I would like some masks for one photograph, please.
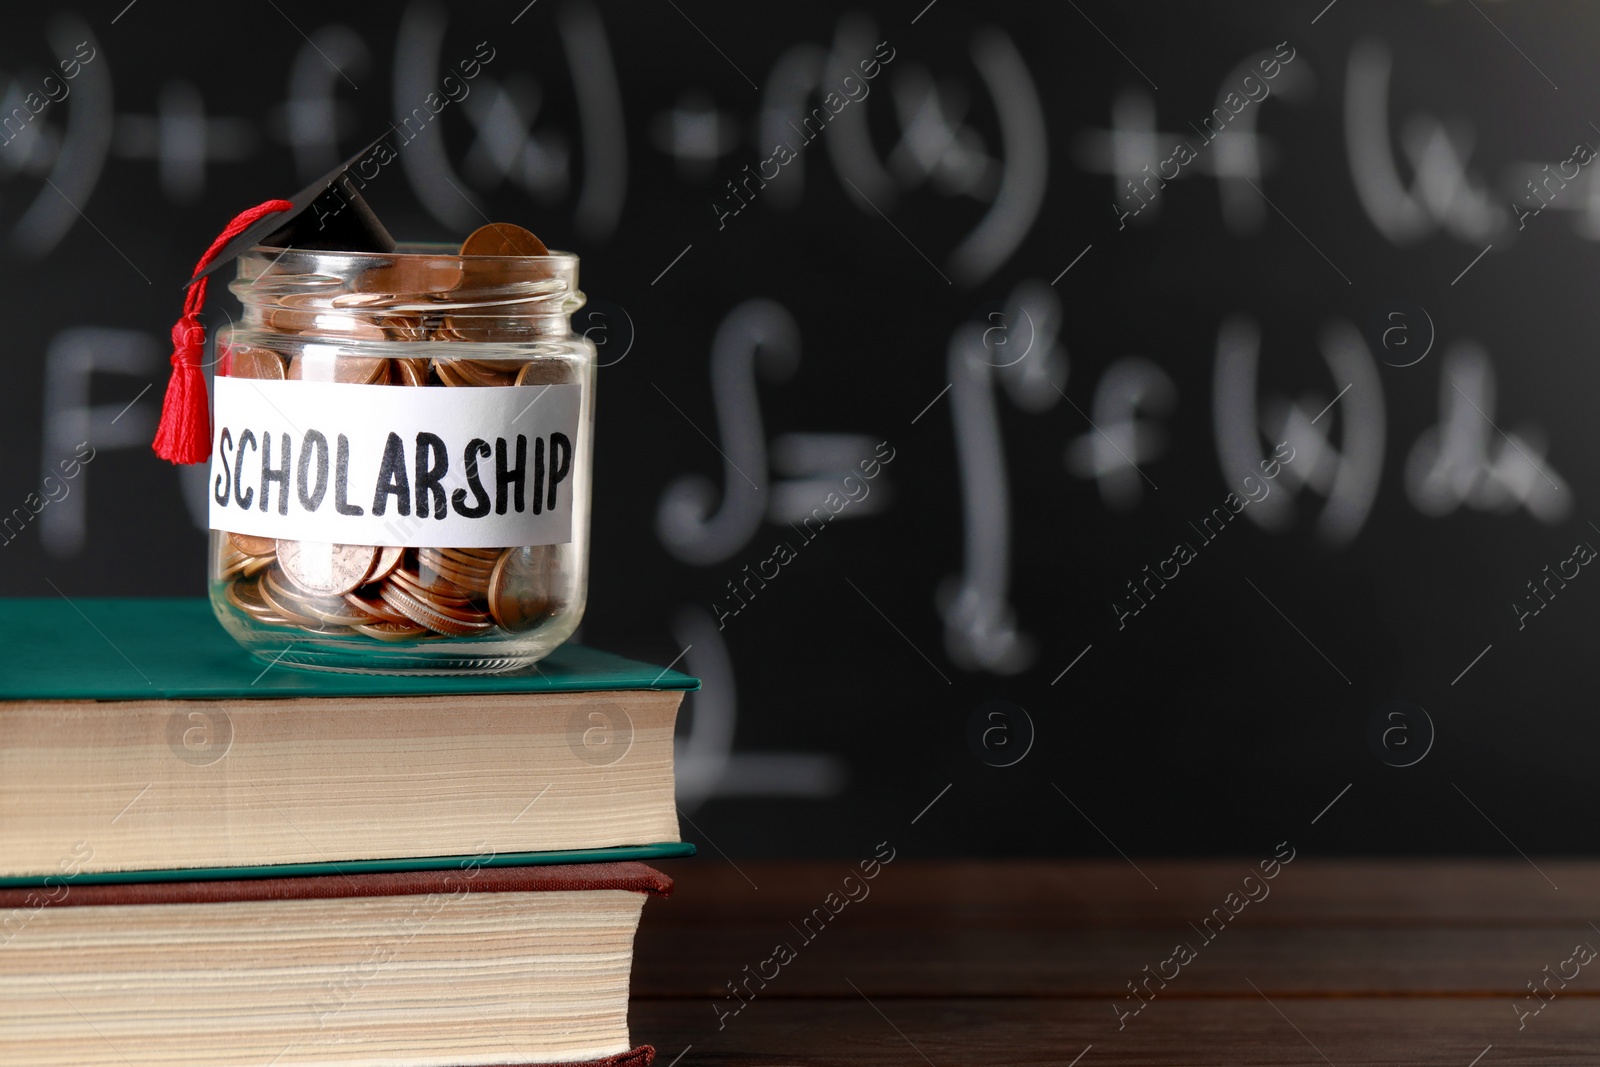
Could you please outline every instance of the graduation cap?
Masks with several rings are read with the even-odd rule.
[[[199,261],[185,286],[187,290],[183,315],[173,329],[172,370],[153,447],[160,457],[176,464],[198,463],[209,459],[211,446],[210,414],[201,365],[206,335],[200,319],[211,273],[256,246],[355,252],[393,252],[397,244],[365,201],[351,172],[385,140],[380,137],[288,200],[270,200],[243,211],[228,224]]]

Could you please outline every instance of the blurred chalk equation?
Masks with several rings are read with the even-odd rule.
[[[1587,427],[1533,396],[1531,360],[1481,283],[1507,250],[1582,259],[1600,239],[1600,128],[1556,101],[1504,113],[1526,85],[1475,65],[1479,44],[1430,19],[1466,6],[1435,4],[1329,34],[1349,5],[1278,45],[1278,8],[1261,2],[1177,48],[1183,15],[1161,20],[1168,70],[1128,68],[1068,5],[870,11],[856,4],[804,12],[787,37],[591,0],[558,0],[491,13],[407,0],[381,22],[341,9],[305,13],[304,35],[279,25],[283,63],[242,91],[233,73],[189,61],[142,63],[139,33],[160,32],[148,9],[42,13],[0,67],[0,236],[15,257],[19,302],[80,292],[88,267],[107,275],[92,316],[66,301],[16,321],[33,376],[7,395],[6,466],[29,481],[0,510],[0,544],[18,558],[13,587],[30,592],[39,560],[112,593],[127,483],[141,477],[184,501],[147,534],[148,571],[177,573],[184,524],[206,525],[205,471],[139,470],[160,406],[170,348],[157,254],[134,243],[147,215],[185,226],[313,178],[389,124],[399,149],[382,191],[412,223],[463,234],[502,208],[552,220],[609,273],[572,325],[600,348],[606,411],[653,418],[690,445],[633,487],[643,505],[619,546],[686,590],[641,594],[639,640],[664,639],[706,686],[686,701],[678,745],[679,795],[686,812],[720,796],[820,799],[859,787],[840,754],[752,748],[749,707],[803,705],[774,646],[779,574],[819,570],[812,539],[905,545],[881,605],[958,684],[1038,676],[1068,685],[1065,672],[1101,637],[1062,630],[1108,624],[1123,576],[1083,564],[1127,539],[1166,553],[1165,498],[1215,501],[1282,453],[1296,457],[1245,512],[1263,553],[1282,561],[1306,547],[1355,559],[1392,517],[1438,521],[1465,552],[1513,528],[1554,526],[1575,515]],[[1016,706],[975,712],[970,755],[994,766],[1031,750],[1033,722]],[[1386,710],[1372,752],[1386,762],[1426,752],[1423,712]],[[83,447],[98,458],[36,510],[6,511],[62,468]],[[1380,265],[1418,268],[1442,248],[1451,269],[1400,291],[1379,291]],[[1083,602],[1063,606],[1034,575],[1089,570]],[[1237,280],[1281,269],[1296,294],[1290,309]],[[1586,336],[1584,311],[1552,298],[1549,322],[1571,339]],[[694,324],[696,344],[663,344],[669,315]],[[1365,239],[1367,258],[1327,236],[1342,229]],[[763,166],[779,143],[794,146],[780,173]],[[627,562],[601,580],[645,586]],[[43,79],[71,60],[75,75],[52,90]],[[1263,256],[1281,239],[1305,265]],[[858,663],[846,684],[861,691],[873,668]],[[807,407],[834,374],[829,408]]]
[[[666,486],[657,509],[656,531],[665,549],[685,563],[707,567],[725,562],[752,546],[764,521],[778,527],[802,547],[838,519],[868,518],[885,510],[891,490],[882,472],[883,453],[869,434],[788,433],[769,442],[763,421],[758,375],[782,384],[799,372],[801,333],[791,313],[775,300],[758,299],[742,302],[726,314],[714,333],[710,357],[710,385],[717,422],[715,447],[724,461],[721,487],[698,475],[684,475]],[[841,792],[845,783],[844,763],[832,754],[798,752],[735,752],[732,745],[737,717],[737,686],[723,631],[776,575],[753,572],[747,564],[740,576],[726,580],[727,597],[710,611],[682,606],[673,619],[672,632],[690,668],[705,684],[690,700],[691,727],[678,750],[678,797],[691,808],[712,795],[825,797]]]

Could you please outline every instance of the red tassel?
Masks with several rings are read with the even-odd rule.
[[[200,317],[206,297],[209,277],[197,277],[226,245],[251,225],[267,215],[292,209],[293,204],[286,200],[269,200],[237,215],[215,240],[196,265],[186,296],[183,315],[172,330],[173,352],[171,358],[172,370],[153,446],[158,456],[175,464],[192,464],[206,461],[211,455],[211,422],[202,364],[205,342],[205,330]]]

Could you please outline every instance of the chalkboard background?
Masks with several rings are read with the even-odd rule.
[[[520,223],[581,256],[589,307],[574,323],[602,346],[592,581],[583,641],[687,669],[706,680],[682,721],[680,800],[687,834],[711,854],[864,854],[885,838],[925,854],[1264,854],[1286,837],[1307,853],[1590,852],[1600,583],[1584,567],[1598,528],[1594,346],[1600,206],[1595,9],[1573,2],[959,3],[736,5],[545,0],[488,6],[112,3],[11,15],[0,51],[6,114],[86,41],[67,96],[6,129],[0,159],[7,386],[0,395],[1,594],[24,597],[203,593],[203,473],[168,468],[148,451],[184,278],[200,252],[234,211],[292,190],[407,115],[484,41],[494,56],[369,189],[369,200],[401,239],[458,240],[486,218]],[[96,458],[34,515],[49,473],[84,440]],[[869,483],[844,476],[875,452],[890,459]],[[218,288],[208,318],[221,326],[237,306]]]

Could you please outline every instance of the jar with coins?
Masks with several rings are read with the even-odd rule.
[[[582,619],[587,582],[595,348],[571,330],[570,315],[583,305],[576,255],[548,252],[531,232],[499,223],[476,231],[462,247],[403,245],[393,254],[257,247],[241,256],[231,290],[244,305],[243,318],[218,336],[210,478],[210,596],[218,620],[246,648],[273,662],[357,672],[491,672],[527,666],[566,640]]]

